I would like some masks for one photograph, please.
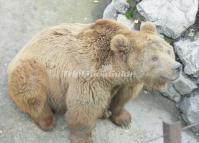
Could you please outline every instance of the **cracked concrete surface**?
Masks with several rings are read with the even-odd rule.
[[[21,0],[0,0],[0,76],[0,143],[57,143],[69,143],[68,136],[68,131],[67,124],[65,123],[62,115],[56,115],[57,123],[56,128],[49,132],[45,132],[39,129],[31,120],[27,115],[19,111],[16,106],[7,95],[7,66],[9,62],[19,50],[35,33],[48,26],[54,25],[67,22],[81,22],[85,23],[90,22],[102,16],[103,10],[109,2],[106,0],[54,0],[56,1],[42,0],[27,1]],[[152,138],[162,135],[162,121],[167,121],[171,122],[179,119],[178,113],[174,103],[164,98],[157,94],[153,95],[141,93],[143,94],[127,104],[127,108],[133,116],[133,121],[130,129],[123,129],[114,125],[108,120],[99,120],[96,127],[93,132],[93,139],[95,143],[142,143],[147,142]],[[183,135],[183,143],[195,143],[199,142],[193,134],[189,132],[185,132]],[[159,139],[151,143],[162,143],[163,139]]]

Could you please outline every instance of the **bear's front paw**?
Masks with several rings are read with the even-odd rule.
[[[47,131],[52,130],[56,123],[54,122],[56,122],[54,116],[52,115],[48,115],[50,116],[40,118],[40,119],[34,121],[39,125],[39,126],[42,130]]]
[[[121,126],[123,128],[130,128],[131,118],[131,116],[129,112],[124,109],[122,111],[115,115],[112,115],[111,118],[112,122],[119,126]]]

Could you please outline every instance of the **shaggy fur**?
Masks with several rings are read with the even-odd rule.
[[[116,22],[108,20],[99,20],[91,24],[63,24],[43,31],[35,36],[16,56],[9,65],[8,72],[8,89],[9,95],[23,112],[28,113],[33,120],[44,130],[51,129],[55,123],[53,112],[56,111],[61,112],[65,112],[65,117],[71,132],[70,138],[72,143],[88,143],[92,142],[91,135],[91,129],[95,126],[96,120],[102,116],[109,109],[112,113],[110,119],[116,124],[120,126],[128,126],[131,120],[131,116],[124,108],[125,103],[133,97],[137,96],[144,86],[151,88],[160,89],[164,87],[169,80],[173,80],[176,75],[172,68],[176,63],[172,48],[164,40],[159,37],[153,24],[147,23],[142,27],[140,32],[133,32]],[[133,74],[129,77],[99,76],[79,76],[75,77],[66,73],[74,71],[90,71],[97,74],[101,73],[128,72]],[[103,69],[107,65],[111,65],[111,69]]]

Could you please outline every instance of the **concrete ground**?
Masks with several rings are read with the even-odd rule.
[[[101,17],[103,11],[109,0],[56,0],[52,1],[48,0],[36,0],[32,1],[24,0],[0,0],[0,143],[69,143],[68,136],[69,131],[62,115],[57,115],[57,126],[52,132],[45,132],[39,129],[31,120],[28,116],[18,110],[15,105],[7,95],[7,74],[6,72],[8,63],[25,43],[37,32],[43,28],[49,26],[67,22],[80,22],[87,23]],[[122,129],[114,125],[108,120],[99,120],[96,127],[93,132],[93,138],[95,143],[148,143],[153,138],[162,135],[162,121],[172,122],[178,120],[179,116],[174,103],[164,98],[157,94],[153,95],[141,93],[143,94],[133,101],[130,101],[126,108],[132,113],[133,121],[130,129]],[[199,142],[196,137],[195,138],[191,132],[183,132],[183,143],[195,143]],[[160,139],[150,142],[155,143],[162,143],[163,141],[161,137]]]

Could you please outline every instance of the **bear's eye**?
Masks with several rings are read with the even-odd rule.
[[[152,61],[157,61],[158,59],[158,57],[157,56],[153,56],[152,59]]]

